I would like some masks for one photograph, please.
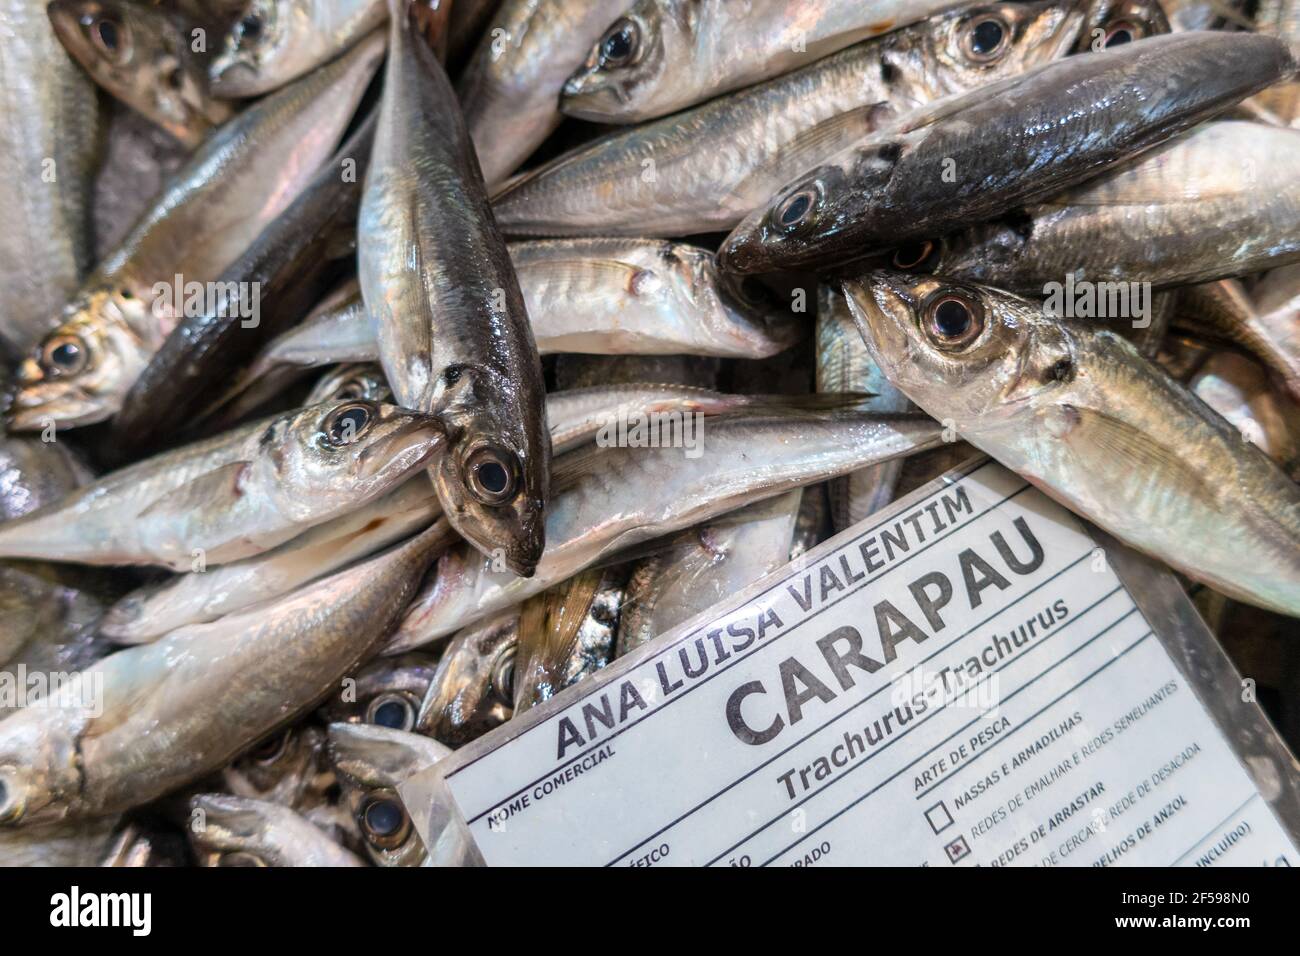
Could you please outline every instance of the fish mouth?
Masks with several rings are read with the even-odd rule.
[[[368,445],[357,456],[357,475],[360,480],[370,482],[378,480],[387,483],[409,474],[424,465],[444,446],[445,430],[435,418],[428,421],[410,426]]]
[[[764,229],[762,223],[768,211],[764,206],[744,218],[723,241],[717,252],[717,262],[720,270],[733,275],[752,275],[769,271],[771,258],[764,246]]]
[[[916,311],[915,297],[909,281],[889,273],[877,271],[842,283],[842,291],[867,346],[883,369],[901,364],[907,353],[910,340],[909,329]]]
[[[5,770],[0,770],[0,826],[12,826],[18,824],[24,815],[25,805],[20,787],[18,787],[11,771]]]
[[[212,94],[221,98],[250,96],[255,94],[254,86],[257,80],[257,72],[254,67],[236,53],[227,53],[219,56],[213,61],[209,69],[209,87]]]
[[[98,423],[111,417],[112,412],[99,402],[84,396],[77,395],[71,387],[62,383],[48,383],[19,389],[5,414],[6,426],[11,431],[38,431],[51,424],[69,428]]]

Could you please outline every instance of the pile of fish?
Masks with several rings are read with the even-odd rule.
[[[465,863],[468,849],[451,829],[426,847],[395,791],[402,781],[981,451],[1090,521],[1177,571],[1190,591],[1285,618],[1300,616],[1300,13],[1296,0],[749,0],[7,0],[1,8],[0,317],[8,401],[0,462],[0,864],[411,866]]]

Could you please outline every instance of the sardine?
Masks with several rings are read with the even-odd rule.
[[[827,268],[991,218],[1011,208],[1047,198],[1142,153],[1295,72],[1296,65],[1285,45],[1276,39],[1250,34],[1195,32],[1152,37],[1116,46],[1100,55],[1079,55],[1044,64],[1023,74],[936,102],[833,156],[788,184],[734,228],[718,251],[722,269],[739,274]]]
[[[176,631],[160,641],[116,652],[97,664],[52,707],[23,709],[0,722],[0,824],[10,826],[104,814],[142,804],[222,767],[247,746],[309,710],[383,643],[430,561],[451,537],[443,522],[410,541],[308,587],[275,604]]]
[[[594,40],[625,7],[628,0],[505,0],[492,18],[457,83],[456,90],[487,186],[493,189],[522,164],[560,123],[559,94],[568,76],[578,67]]]
[[[186,22],[172,10],[136,0],[51,0],[47,10],[54,30],[68,52],[102,88],[190,148],[196,148],[214,127],[224,123],[234,113],[230,105],[213,98],[209,92],[206,59],[193,51],[191,31],[201,27]]]
[[[698,524],[752,502],[937,445],[940,441],[940,426],[922,416],[879,416],[866,413],[795,411],[776,416],[769,411],[710,420],[700,429],[704,439],[689,458],[684,447],[641,447],[650,441],[578,449],[557,462],[556,492],[548,513],[547,548],[533,578],[520,578],[494,566],[492,560],[457,548],[447,553],[409,611],[386,653],[394,653],[426,644],[532,596],[633,545]],[[759,448],[762,452],[762,468],[755,468]]]
[[[637,0],[598,40],[583,65],[564,85],[560,109],[569,116],[604,123],[635,123],[663,116],[713,97],[786,73],[844,48],[960,5],[963,0],[873,0],[849,4],[833,0],[793,3],[788,0],[757,0],[744,4],[700,2],[696,0]]]
[[[178,320],[174,301],[190,293],[175,289],[176,283],[205,283],[216,279],[296,196],[334,148],[383,53],[383,38],[377,35],[333,63],[247,109],[211,135],[157,197],[115,251],[99,264],[64,310],[61,323],[22,365],[9,421],[11,429],[34,430],[50,422],[69,427],[101,421],[115,413],[128,389]]]
[[[215,95],[227,98],[253,97],[275,90],[333,59],[379,27],[387,17],[384,0],[253,0],[221,39],[217,54],[210,66],[211,89]]]
[[[6,28],[0,72],[0,167],[8,171],[0,188],[0,208],[5,209],[5,227],[0,232],[0,339],[12,356],[26,355],[58,322],[58,315],[90,265],[92,253],[89,215],[92,177],[100,146],[100,118],[94,85],[60,45],[46,13],[46,0],[4,0],[0,5],[0,21]]]
[[[278,416],[123,468],[34,513],[0,525],[0,556],[111,564],[156,564],[180,570],[233,561],[268,550],[309,528],[374,500],[422,467],[442,447],[443,435],[438,420],[393,406],[351,401],[332,406],[315,406]]]
[[[494,221],[476,159],[446,74],[406,14],[394,11],[376,141],[363,192],[358,233],[358,264],[362,294],[376,331],[381,362],[399,404],[439,416],[447,428],[447,446],[430,471],[446,517],[461,535],[484,552],[498,554],[516,573],[529,576],[542,551],[550,458],[540,361],[513,267]],[[401,11],[405,0],[391,0],[392,10]]]
[[[612,133],[513,180],[493,201],[498,220],[507,234],[523,236],[606,235],[681,236],[729,229],[798,174],[901,113],[948,94],[976,87],[1065,55],[1075,44],[1083,18],[1078,1],[1049,0],[1029,3],[998,3],[943,14],[840,52],[787,75],[648,124]],[[1001,38],[995,48],[981,53],[973,45],[979,31],[996,31]]]
[[[1300,260],[1300,232],[1294,227],[1300,216],[1300,131],[1241,121],[1218,121],[1204,125],[1095,180],[994,223],[977,226],[946,239],[931,268],[944,275],[1029,294],[1042,294],[1046,283],[1061,283],[1070,272],[1094,282],[1148,282],[1158,288],[1202,282],[1256,272]]]
[[[244,866],[289,867],[349,867],[366,865],[362,860],[330,838],[326,833],[293,810],[277,803],[223,794],[201,794],[192,798],[190,803],[194,816],[187,830],[195,852],[206,865],[223,867]]]
[[[1128,543],[1229,596],[1286,614],[1300,614],[1300,487],[1221,418],[1112,331],[1081,320],[1064,321],[1045,315],[1041,306],[1006,293],[940,278],[878,272],[845,283],[845,291],[873,356],[894,383],[931,416],[951,422],[960,435],[1070,508]]]

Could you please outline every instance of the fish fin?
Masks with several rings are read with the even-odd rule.
[[[206,473],[160,497],[137,515],[140,520],[166,512],[184,514],[198,509],[231,504],[243,495],[242,482],[251,465],[250,461],[236,461],[220,467]]]
[[[584,280],[596,275],[600,275],[631,290],[635,279],[646,271],[630,263],[611,259],[562,259],[558,260],[539,260],[535,265],[539,277],[543,276],[549,281],[564,283],[570,280]],[[528,265],[516,266],[516,273],[522,276],[530,270]]]
[[[1181,488],[1203,500],[1212,501],[1218,497],[1213,488],[1200,474],[1187,465],[1177,449],[1162,445],[1150,435],[1123,421],[1096,410],[1071,406],[1058,406],[1060,414],[1071,421],[1061,436],[1076,452],[1088,469],[1104,468],[1108,472],[1118,469],[1135,476],[1144,476],[1149,481]]]
[[[589,569],[525,602],[521,609],[515,683],[516,691],[514,705],[516,712],[526,709],[534,703],[535,692],[539,686],[550,684],[554,692],[563,678],[564,666],[573,653],[581,626],[586,619],[605,574],[603,570]]]

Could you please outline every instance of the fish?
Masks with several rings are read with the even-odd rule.
[[[56,503],[0,526],[0,556],[58,560],[95,564],[146,564],[186,571],[236,560],[271,549],[306,529],[368,503],[420,469],[442,447],[443,435],[438,420],[394,406],[349,401],[293,411],[154,457],[109,474]]]
[[[500,5],[501,0],[460,0],[452,4],[447,30],[447,63],[450,74],[456,75],[464,65],[464,62],[473,51],[489,22]]]
[[[334,148],[383,53],[383,38],[377,35],[333,63],[252,106],[216,130],[168,182],[116,249],[100,262],[65,307],[56,327],[20,366],[8,422],[10,430],[37,430],[50,423],[69,428],[103,421],[117,412],[127,391],[179,319],[175,300],[187,295],[175,285],[214,281],[297,195]]]
[[[117,651],[82,673],[50,707],[24,709],[0,721],[0,828],[110,814],[143,804],[220,769],[249,745],[310,710],[385,641],[431,560],[451,539],[444,522],[379,555],[328,577],[277,602],[213,622],[179,629],[160,641]]]
[[[519,578],[485,558],[455,547],[442,557],[384,653],[398,653],[427,644],[524,600],[636,544],[696,525],[752,502],[897,457],[903,457],[940,444],[940,426],[923,416],[883,416],[860,412],[792,409],[783,415],[770,409],[707,420],[701,430],[707,435],[695,457],[687,457],[685,445],[685,418],[676,427],[679,441],[661,435],[659,447],[647,447],[650,439],[616,442],[611,447],[591,446],[566,454],[557,463],[556,493],[548,511],[547,546],[533,578]],[[762,449],[763,468],[755,468],[757,449]]]
[[[1300,614],[1300,489],[1276,464],[1197,398],[1138,353],[1125,339],[1098,323],[1048,317],[1039,304],[1002,291],[949,279],[875,270],[843,285],[871,354],[894,383],[931,416],[949,422],[962,437],[1057,500],[1131,546],[1236,599],[1285,614]]]
[[[890,383],[868,352],[842,294],[831,284],[824,283],[819,286],[819,299],[816,330],[816,389],[820,392],[855,392],[867,395],[862,407],[870,410],[888,413],[914,411],[916,407]],[[857,471],[828,483],[831,524],[837,532],[857,523],[892,501],[904,461],[895,460]]]
[[[747,4],[701,3],[696,0],[638,0],[612,23],[592,48],[584,64],[564,84],[559,108],[568,116],[600,123],[638,123],[672,113],[713,97],[778,76],[854,44],[961,5],[961,0],[878,0],[848,4],[831,0],[792,4],[787,0],[756,0]]]
[[[515,606],[458,631],[443,650],[438,668],[421,704],[416,723],[416,732],[429,736],[451,747],[462,746],[512,718],[515,693],[514,667],[518,647],[520,612]]]
[[[377,363],[351,363],[338,366],[318,380],[305,400],[305,404],[310,405],[325,402],[333,403],[349,399],[376,402],[392,402],[393,395],[381,368]]]
[[[513,713],[518,714],[551,698],[557,693],[603,668],[611,659],[615,644],[626,574],[619,568],[591,568],[524,602],[521,606],[513,676],[514,699]]]
[[[430,471],[446,518],[465,539],[488,554],[497,554],[517,574],[529,576],[544,547],[544,508],[548,493],[550,456],[540,359],[507,249],[494,221],[476,158],[446,73],[402,9],[404,0],[393,0],[388,57],[376,140],[363,191],[358,229],[358,266],[362,296],[374,326],[381,362],[399,405],[439,416],[446,428],[446,445]]]
[[[348,792],[346,798],[365,841],[366,851],[374,865],[390,867],[462,865],[467,852],[466,843],[455,828],[449,827],[438,836],[431,850],[425,847],[396,788],[412,776],[434,765],[452,752],[448,747],[429,737],[390,728],[365,724],[333,723],[329,729],[329,748],[334,765]]]
[[[1007,216],[941,239],[926,268],[938,274],[1019,293],[1041,295],[1047,283],[1062,283],[1070,273],[1094,282],[1148,283],[1159,289],[1245,275],[1300,261],[1300,233],[1293,227],[1300,213],[1300,131],[1244,121],[1218,120],[1201,126],[1092,181]]]
[[[103,818],[50,824],[17,830],[0,829],[0,867],[96,867],[112,846],[120,820],[120,816],[112,815]]]
[[[5,228],[0,231],[0,344],[13,357],[25,355],[56,325],[59,311],[75,291],[92,259],[91,210],[92,177],[99,159],[103,129],[94,84],[60,45],[46,13],[46,0],[2,0],[0,21],[6,29],[4,58],[0,59],[0,168],[10,171],[0,186],[0,208],[5,209]]]
[[[253,0],[223,34],[208,73],[213,94],[226,100],[259,96],[278,89],[330,61],[382,26],[388,16],[384,0]]]
[[[323,729],[311,723],[305,722],[276,731],[256,743],[220,772],[220,781],[224,789],[235,796],[273,802],[304,814],[311,814],[330,804],[336,784],[329,767],[325,751],[325,734]]]
[[[718,251],[722,269],[738,274],[826,269],[984,220],[1059,193],[1156,146],[1295,72],[1296,65],[1285,45],[1270,37],[1204,31],[1157,36],[1047,63],[1018,76],[937,101],[830,158],[792,181],[735,227]]]
[[[1081,2],[1051,0],[1027,3],[997,3],[951,11],[841,51],[794,72],[655,121],[613,132],[560,156],[511,181],[492,200],[498,222],[508,236],[679,236],[729,230],[798,174],[907,111],[948,94],[976,87],[1065,55],[1075,45],[1083,19]],[[999,46],[978,54],[971,45],[980,29],[999,31]]]
[[[352,257],[361,185],[376,125],[371,114],[316,173],[291,204],[264,229],[251,244],[215,281],[211,300],[182,316],[131,386],[113,420],[113,441],[120,453],[136,453],[172,443],[209,403],[210,397],[267,342],[307,312],[335,260]]]
[[[209,93],[206,59],[192,48],[192,31],[203,27],[186,21],[179,13],[150,3],[130,0],[51,0],[47,9],[53,29],[67,51],[100,87],[171,135],[188,149],[195,149],[213,129],[232,117],[234,109]]]
[[[365,862],[330,838],[326,833],[293,810],[278,803],[216,793],[195,795],[189,802],[193,815],[188,832],[192,847],[204,865],[223,867],[245,866],[278,867],[365,867]]]
[[[1249,293],[1239,280],[1229,279],[1183,288],[1179,293],[1178,305],[1185,323],[1198,332],[1213,332],[1253,353],[1278,375],[1293,397],[1300,398],[1300,265],[1292,265],[1270,272]]]
[[[342,722],[365,724],[401,731],[413,731],[421,703],[436,671],[438,656],[417,652],[396,657],[379,658],[368,663],[346,681],[340,693],[322,706],[321,713],[331,724]]]
[[[1300,4],[1293,0],[1262,0],[1257,7],[1253,28],[1262,33],[1276,37],[1288,43],[1296,54],[1300,57]],[[1270,112],[1282,123],[1294,126],[1300,119],[1300,81],[1276,85],[1255,98],[1260,107]]]
[[[559,96],[564,83],[611,21],[623,11],[627,0],[504,0],[496,10],[457,82],[456,91],[487,187],[496,188],[533,153],[560,123]]]
[[[637,562],[630,574],[618,623],[616,658],[626,654],[756,582],[788,562],[803,492],[797,489],[735,511],[712,522],[687,530],[659,551]]]
[[[1218,413],[1239,432],[1243,440],[1253,443],[1294,479],[1300,473],[1300,404],[1289,393],[1272,388],[1267,370],[1247,357],[1232,351],[1217,351],[1208,358],[1187,384],[1190,391]]]

